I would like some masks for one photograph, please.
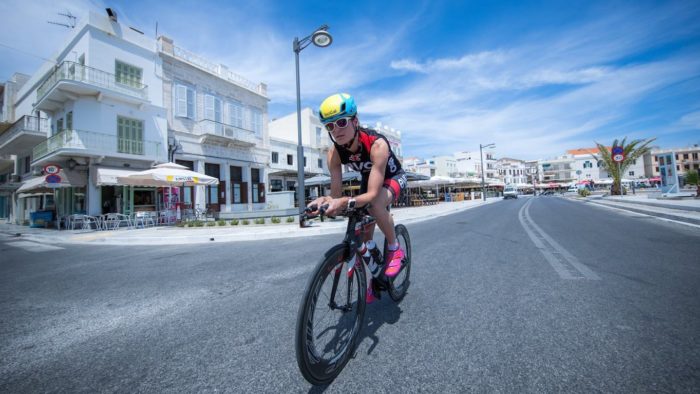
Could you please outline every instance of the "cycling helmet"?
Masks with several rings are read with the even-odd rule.
[[[324,123],[332,122],[342,117],[355,116],[357,113],[357,107],[354,99],[351,95],[344,93],[339,93],[327,97],[321,104],[319,110],[320,121]]]

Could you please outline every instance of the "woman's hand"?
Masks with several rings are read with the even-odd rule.
[[[309,203],[307,206],[309,208],[314,208],[314,211],[310,212],[311,214],[315,215],[319,213],[318,211],[322,205],[329,204],[333,199],[329,196],[322,196]]]
[[[333,199],[328,203],[329,205],[325,212],[326,216],[336,216],[344,210],[346,209],[349,199],[346,197],[342,197],[337,199]]]

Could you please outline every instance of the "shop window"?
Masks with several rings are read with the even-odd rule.
[[[236,166],[230,166],[231,179],[230,179],[232,198],[232,204],[247,204],[247,183],[243,182],[242,173],[242,167]]]
[[[219,202],[219,194],[218,196],[219,189],[219,185],[210,185],[206,187],[206,197],[205,197],[207,205],[218,206]],[[219,164],[209,163],[205,163],[205,174],[220,180],[220,168]]]
[[[260,169],[256,168],[251,168],[251,174],[252,196],[253,203],[265,203],[265,184],[261,180]]]

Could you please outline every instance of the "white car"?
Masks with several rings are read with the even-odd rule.
[[[507,186],[504,188],[503,195],[503,199],[505,199],[512,198],[517,199],[518,194],[517,190],[518,189],[513,186]]]

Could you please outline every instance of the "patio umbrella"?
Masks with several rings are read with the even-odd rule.
[[[220,181],[216,178],[192,171],[186,167],[175,163],[169,162],[170,163],[159,164],[148,170],[133,173],[126,176],[117,177],[118,182],[125,185],[138,186],[167,187],[196,186],[218,185]]]
[[[151,169],[116,178],[122,184],[136,186],[152,186],[156,187],[181,186],[195,186],[218,185],[219,179],[192,171],[186,167],[175,163],[163,163],[155,166]]]

